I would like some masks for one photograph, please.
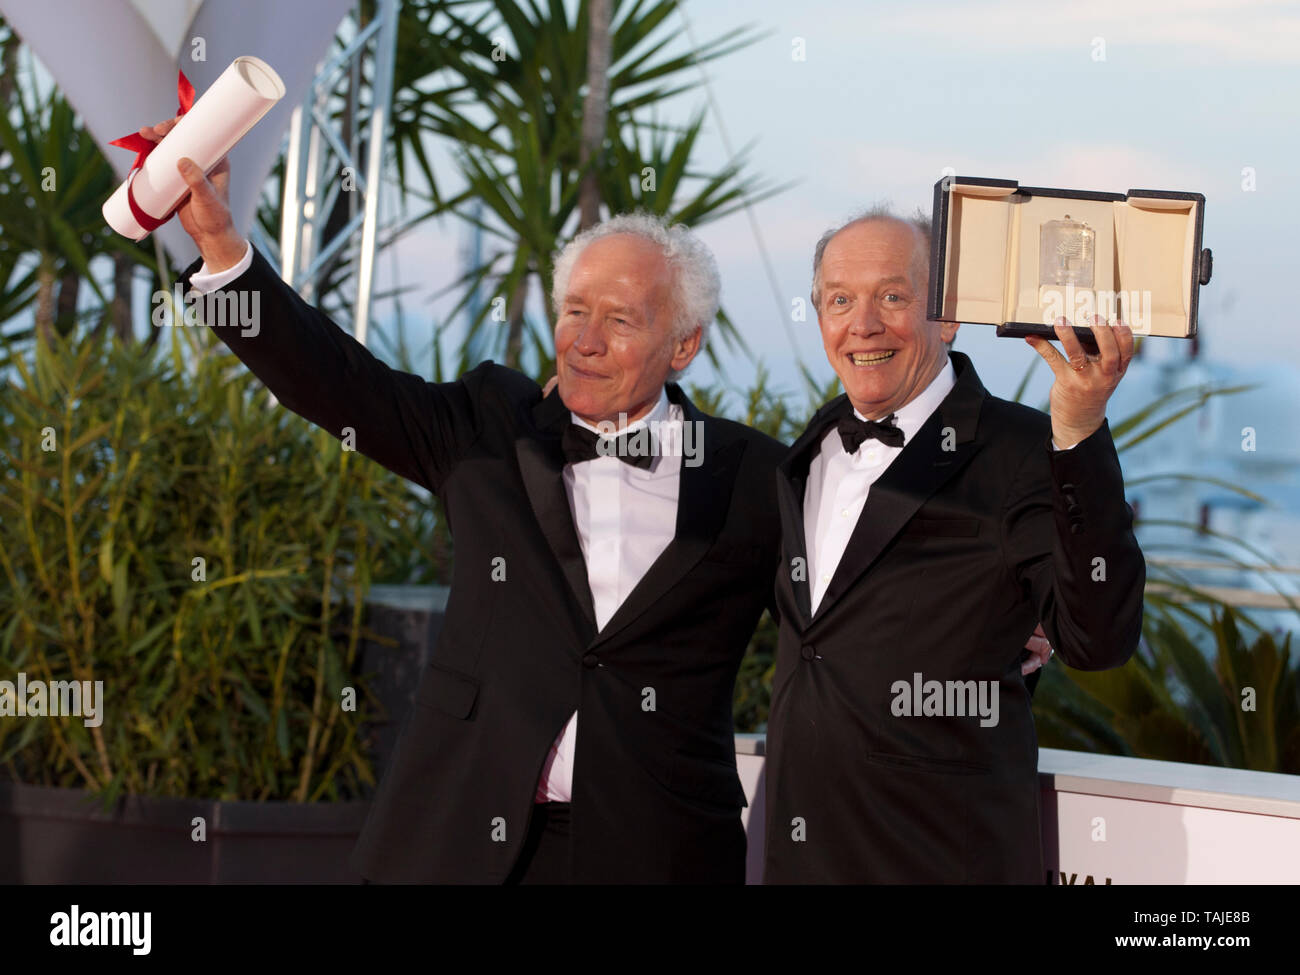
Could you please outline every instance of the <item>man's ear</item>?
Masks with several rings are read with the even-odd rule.
[[[699,351],[702,334],[702,328],[698,327],[684,338],[674,340],[673,347],[673,356],[670,362],[670,368],[674,371],[679,372],[687,367]]]
[[[944,322],[941,331],[941,336],[944,344],[951,345],[956,335],[960,325],[960,322]]]

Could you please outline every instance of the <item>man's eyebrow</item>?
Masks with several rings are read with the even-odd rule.
[[[608,313],[620,315],[626,318],[640,320],[640,316],[637,309],[630,305],[620,304],[608,307]],[[581,305],[588,308],[589,303],[579,295],[569,294],[562,299],[561,305],[565,306],[570,305]]]
[[[876,287],[880,287],[897,284],[902,284],[910,288],[912,284],[906,275],[894,275],[877,282]],[[844,283],[834,280],[829,280],[823,284],[823,291],[846,287]]]

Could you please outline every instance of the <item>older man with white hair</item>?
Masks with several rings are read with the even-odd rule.
[[[185,273],[194,289],[258,292],[262,317],[257,330],[217,329],[218,335],[287,407],[340,438],[350,428],[357,450],[443,498],[456,541],[453,576],[443,629],[416,693],[416,706],[381,785],[352,861],[365,878],[390,882],[743,882],[745,869],[744,794],[735,770],[731,695],[739,663],[770,593],[779,536],[774,475],[783,445],[747,427],[702,414],[672,380],[693,361],[719,305],[719,276],[710,252],[689,230],[646,215],[619,216],[578,236],[556,259],[553,294],[558,388],[547,395],[527,376],[487,361],[453,382],[435,383],[391,369],[290,289],[234,228],[223,196],[229,173],[223,165],[210,180],[181,162],[192,194],[178,214],[205,261]],[[170,122],[144,132],[161,138]]]

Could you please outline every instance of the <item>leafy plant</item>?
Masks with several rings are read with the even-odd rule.
[[[79,324],[81,287],[87,284],[99,302],[87,312],[99,332],[111,321],[118,336],[130,339],[132,270],[137,264],[157,275],[156,261],[148,247],[115,235],[104,222],[100,208],[118,181],[97,144],[57,88],[42,94],[29,68],[24,84],[17,83],[20,47],[12,32],[2,40],[5,84],[0,87],[0,244],[0,323],[11,321],[34,306],[34,327],[6,330],[0,357],[0,368],[38,332],[68,334]],[[102,289],[90,266],[99,257],[109,257],[115,264],[113,301]]]
[[[105,717],[98,728],[76,719],[0,719],[0,764],[19,782],[90,787],[109,801],[121,793],[216,798],[315,800],[357,796],[374,778],[358,729],[369,709],[361,687],[356,711],[341,708],[343,687],[360,687],[356,669],[366,589],[387,567],[389,550],[407,548],[417,502],[405,483],[273,403],[251,374],[196,333],[177,328],[155,353],[117,343],[71,342],[55,336],[14,361],[15,381],[0,390],[0,679],[103,680]]]
[[[1300,774],[1300,674],[1290,655],[1290,633],[1279,643],[1269,632],[1258,632],[1251,643],[1243,635],[1237,612],[1225,607],[1207,623],[1215,643],[1210,660],[1183,627],[1162,612],[1145,621],[1143,643],[1137,655],[1125,667],[1103,672],[1078,672],[1055,666],[1046,668],[1039,686],[1034,709],[1040,744],[1044,746],[1146,758]]]
[[[89,258],[111,246],[112,233],[105,226],[100,207],[115,185],[114,175],[95,142],[78,122],[68,102],[55,90],[41,100],[29,86],[15,97],[17,125],[11,123],[6,112],[0,112],[0,141],[4,177],[0,179],[0,225],[4,226],[5,248],[12,253],[28,252],[37,255],[36,329],[52,330],[55,317],[55,286],[59,276],[69,269],[88,282],[103,302],[108,301],[90,272]]]

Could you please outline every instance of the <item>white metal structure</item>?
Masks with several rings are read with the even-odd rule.
[[[177,72],[179,67],[202,93],[237,56],[253,55],[270,63],[285,82],[287,96],[231,150],[230,204],[237,228],[250,227],[265,178],[279,156],[290,113],[303,96],[353,0],[129,0],[0,0],[0,11],[35,55],[81,117],[120,179],[125,178],[134,155],[108,143],[145,125],[171,117],[177,108]],[[185,267],[197,254],[196,249],[177,221],[171,221],[152,235],[176,267]]]
[[[294,109],[288,131],[282,216],[278,251],[282,277],[308,301],[313,301],[317,277],[327,263],[342,251],[355,247],[356,280],[352,311],[354,337],[366,343],[380,216],[380,198],[387,152],[397,28],[401,0],[379,0],[374,20],[358,30],[348,43],[321,65],[302,102]],[[341,192],[351,194],[346,225],[325,239],[325,223],[336,206]],[[368,107],[357,103],[358,85],[347,81],[358,79],[368,52],[373,66]],[[358,120],[364,108],[368,120],[366,126],[354,125],[346,141],[330,111],[346,102],[346,116]],[[254,242],[271,252],[265,240]],[[365,159],[361,158],[363,135]]]
[[[175,113],[177,68],[181,68],[201,93],[236,56],[253,55],[268,61],[286,82],[287,95],[232,151],[231,208],[237,227],[246,228],[257,248],[279,262],[283,276],[310,301],[318,270],[345,248],[356,267],[355,295],[351,303],[353,329],[364,343],[373,288],[382,171],[387,149],[399,0],[378,0],[375,19],[360,29],[356,0],[119,0],[0,0],[0,9],[73,105],[121,178],[125,177],[133,155],[108,145],[111,140]],[[279,242],[268,241],[256,225],[255,213],[265,179],[285,145],[288,131],[283,217]],[[197,255],[194,245],[174,220],[152,235],[174,264],[183,267]],[[344,191],[344,167],[349,167],[353,201],[347,226],[328,240],[321,239],[337,194]],[[359,79],[365,57],[372,66],[369,106],[356,105],[356,85],[343,85],[350,77]],[[346,145],[329,111],[341,104],[347,97],[355,124]],[[326,57],[337,35],[352,37],[342,49]],[[367,141],[364,161],[357,156],[363,135]],[[365,126],[357,112],[366,111]]]

